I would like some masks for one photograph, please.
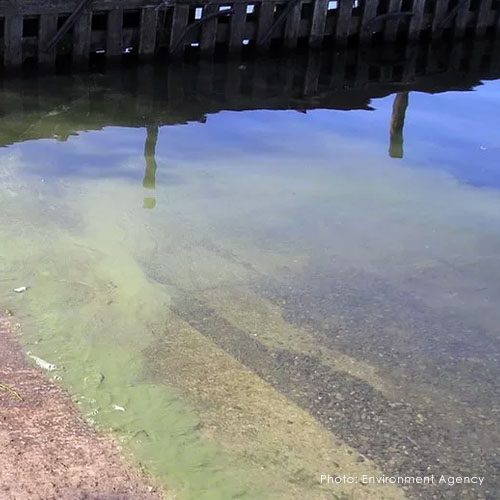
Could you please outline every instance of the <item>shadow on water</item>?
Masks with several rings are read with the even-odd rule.
[[[147,375],[160,384],[170,384],[191,397],[205,419],[206,433],[225,438],[227,447],[260,471],[263,449],[271,472],[285,464],[297,484],[290,497],[301,498],[310,470],[330,454],[319,446],[324,428],[356,451],[351,460],[376,465],[389,474],[485,475],[487,486],[467,485],[460,491],[408,485],[409,494],[419,498],[494,498],[498,469],[498,360],[500,356],[494,311],[480,318],[485,303],[498,297],[498,239],[474,224],[461,226],[456,220],[463,196],[480,206],[471,217],[497,224],[496,197],[469,192],[449,197],[450,206],[440,206],[442,193],[429,182],[416,199],[399,200],[394,192],[386,192],[382,183],[380,199],[342,172],[328,187],[339,196],[329,193],[319,209],[305,194],[303,204],[293,205],[283,193],[283,207],[290,202],[292,223],[273,226],[284,208],[271,204],[276,213],[251,220],[251,210],[237,212],[235,223],[227,207],[200,205],[196,214],[177,225],[175,218],[191,208],[172,209],[160,226],[161,203],[157,203],[162,163],[156,160],[160,132],[172,126],[207,122],[207,117],[224,111],[293,110],[303,113],[313,110],[372,111],[372,99],[394,96],[391,115],[386,117],[387,162],[405,158],[404,127],[412,115],[412,94],[471,90],[485,80],[500,78],[500,42],[485,40],[447,46],[413,46],[391,51],[382,49],[321,53],[280,60],[180,63],[166,67],[145,66],[82,76],[40,77],[2,82],[0,146],[7,146],[46,138],[65,142],[73,136],[110,127],[139,128],[146,131],[140,159],[144,166],[142,184],[144,213],[159,220],[139,224],[142,237],[155,240],[149,255],[138,258],[147,277],[144,289],[152,282],[170,291],[169,314],[148,346],[139,346],[147,361]],[[271,263],[274,243],[282,254],[294,257],[275,265],[252,257],[252,251],[240,248],[224,230],[232,225],[241,231],[240,218],[259,235],[257,248]],[[126,170],[56,170],[49,175],[100,178],[127,177]],[[430,256],[414,248],[426,236],[439,248]],[[277,455],[285,438],[300,448],[300,461],[293,453]],[[381,248],[364,248],[370,230],[381,233]],[[426,202],[443,211],[452,222],[441,225],[440,214],[426,212]],[[449,288],[464,292],[461,310]],[[299,409],[289,417],[282,395]],[[412,202],[423,213],[405,230],[412,218]],[[274,402],[271,409],[258,406],[266,397]],[[457,245],[465,249],[443,262]],[[265,413],[274,419],[273,435]],[[208,223],[215,234],[203,236]],[[367,261],[356,267],[356,254]],[[206,209],[206,220],[194,221]],[[426,230],[436,222],[437,231]],[[274,203],[280,194],[269,195]],[[106,293],[116,293],[106,284]]]

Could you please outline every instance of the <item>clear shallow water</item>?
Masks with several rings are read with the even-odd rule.
[[[171,490],[186,498],[332,498],[396,498],[407,493],[391,486],[319,485],[319,475],[435,474],[486,475],[483,489],[438,487],[409,490],[412,496],[481,498],[495,490],[498,461],[498,406],[500,262],[500,145],[497,110],[500,86],[491,71],[462,72],[448,68],[401,83],[337,82],[331,69],[316,74],[320,86],[305,94],[304,82],[311,79],[310,60],[267,63],[176,68],[168,73],[148,68],[124,73],[5,82],[0,98],[4,112],[0,135],[5,148],[0,151],[0,234],[1,304],[12,309],[21,320],[25,349],[59,366],[57,374],[92,422],[113,430],[137,459]],[[397,131],[389,138],[395,94],[403,101],[409,91],[402,145]],[[30,286],[26,294],[13,294],[13,287]]]

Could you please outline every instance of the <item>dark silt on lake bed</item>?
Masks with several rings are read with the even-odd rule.
[[[144,66],[84,75],[5,80],[1,91],[0,160],[0,303],[14,312],[23,326],[20,341],[27,350],[57,367],[53,374],[73,394],[86,418],[99,428],[110,429],[143,467],[178,498],[433,498],[494,499],[499,488],[500,339],[500,145],[497,110],[500,103],[500,50],[498,41],[485,40],[437,47],[417,46],[395,51],[376,49],[317,54],[277,60],[184,63],[162,68]],[[321,474],[356,476],[484,476],[484,484],[320,484]],[[20,285],[29,287],[23,294],[11,292]]]

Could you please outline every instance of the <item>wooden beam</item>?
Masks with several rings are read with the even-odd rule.
[[[218,19],[215,15],[219,11],[219,6],[215,4],[208,4],[204,9],[203,16],[213,16],[203,24],[202,27],[200,44],[200,48],[202,52],[207,53],[212,53],[215,47],[217,31]]]
[[[284,44],[285,48],[290,49],[295,49],[297,45],[299,28],[300,24],[300,18],[301,14],[302,2],[298,1],[292,8],[286,20],[285,26],[284,37]]]
[[[44,14],[40,16],[38,39],[39,37],[38,50],[38,61],[39,65],[47,67],[54,66],[56,59],[56,47],[49,48],[49,42],[53,39],[56,34],[57,30],[58,16],[51,14]]]
[[[385,24],[384,33],[384,40],[391,42],[396,40],[401,18],[395,17],[397,18],[387,20]],[[402,8],[402,0],[390,0],[388,14],[400,13]]]
[[[413,11],[413,15],[410,21],[408,39],[412,41],[418,40],[420,33],[422,30],[425,10],[425,6],[426,0],[414,0]]]
[[[360,29],[360,41],[365,44],[370,42],[373,34],[373,27],[372,20],[376,17],[377,9],[377,3],[372,1],[366,0],[364,3],[363,13],[362,15]]]
[[[153,58],[155,53],[157,32],[158,16],[158,10],[154,7],[149,7],[141,9],[141,16],[139,40],[139,57],[142,59],[149,59]]]
[[[275,8],[275,2],[263,2],[260,7],[259,12],[257,32],[256,41],[257,39],[257,49],[260,51],[264,51],[269,47],[271,39],[264,36],[269,32],[273,24]]]
[[[314,3],[314,7],[309,40],[309,46],[316,49],[321,48],[324,35],[327,14],[328,0],[316,0]]]
[[[107,58],[116,58],[121,56],[123,52],[123,8],[116,8],[108,12],[107,25],[107,31],[106,54]]]
[[[454,32],[455,37],[461,38],[464,36],[468,23],[470,12],[470,0],[461,0],[458,6],[456,17],[455,26],[455,34]]]
[[[484,36],[488,27],[494,25],[491,7],[492,9],[493,0],[482,0],[481,3],[477,21],[476,28],[476,35],[480,37]]]
[[[73,28],[73,65],[83,68],[88,65],[89,55],[90,57],[91,31],[92,12],[86,9],[81,14],[79,18],[77,19]]]
[[[231,17],[230,23],[229,46],[229,50],[234,53],[238,52],[241,50],[246,20],[246,4],[238,3],[234,5],[234,11]]]
[[[172,22],[170,33],[169,47],[168,51],[171,55],[176,53],[182,55],[184,52],[184,45],[180,39],[180,38],[185,32],[189,16],[189,6],[179,4],[174,7]]]
[[[22,54],[23,17],[22,15],[15,14],[4,17],[4,65],[8,68],[16,68],[21,66],[23,61]]]

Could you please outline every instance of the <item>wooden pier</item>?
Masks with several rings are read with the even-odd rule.
[[[500,31],[500,0],[231,0],[0,0],[0,65],[8,69],[18,68],[25,64],[35,64],[40,67],[53,67],[61,60],[79,67],[85,67],[94,55],[110,60],[116,60],[124,56],[135,56],[140,59],[181,57],[187,52],[210,56],[216,53],[264,52],[275,49],[318,48],[331,45],[364,44],[368,45],[377,42],[402,42],[449,37],[461,38],[471,35],[495,37]]]

